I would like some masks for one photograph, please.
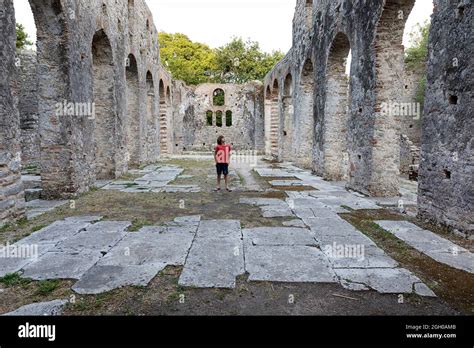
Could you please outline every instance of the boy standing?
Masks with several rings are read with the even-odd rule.
[[[229,177],[228,179],[229,172],[229,168],[231,152],[231,146],[225,143],[225,137],[220,135],[217,141],[217,145],[215,148],[215,159],[217,171],[217,185],[216,192],[221,192],[221,177],[223,173],[224,175],[225,183],[227,192],[233,192],[229,187]]]

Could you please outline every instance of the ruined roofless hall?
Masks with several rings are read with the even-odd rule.
[[[15,12],[12,0],[0,0],[0,66],[0,225],[17,220],[25,215],[25,189],[21,180],[22,167],[37,166],[40,170],[43,199],[68,199],[89,191],[97,180],[119,178],[130,169],[156,162],[165,156],[209,150],[219,133],[231,139],[236,150],[257,151],[278,161],[291,161],[330,181],[345,181],[347,188],[368,196],[391,197],[399,195],[401,171],[408,155],[419,158],[418,212],[421,219],[441,224],[472,237],[473,206],[472,181],[473,156],[472,141],[473,118],[472,89],[473,26],[472,0],[435,0],[429,42],[429,54],[426,98],[418,136],[406,119],[386,112],[384,106],[403,102],[409,85],[404,63],[403,30],[416,0],[380,0],[371,2],[348,0],[298,0],[294,17],[293,46],[284,59],[276,65],[263,81],[240,85],[212,85],[188,86],[174,79],[160,62],[158,35],[151,13],[143,0],[30,0],[37,28],[37,57],[27,52],[16,53]],[[350,79],[345,76],[345,61],[350,51],[352,56]],[[79,107],[83,115],[70,115],[71,105]],[[215,102],[215,95],[223,92],[223,102]],[[413,147],[418,148],[418,155],[409,154]]]

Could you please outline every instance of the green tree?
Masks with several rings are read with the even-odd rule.
[[[216,70],[216,59],[215,52],[207,45],[191,41],[186,35],[178,33],[172,34],[161,32],[159,35],[161,62],[170,70],[174,78],[181,80],[190,85],[195,85],[212,81],[212,72]]]
[[[250,41],[252,40],[245,41],[241,38],[234,37],[231,42],[221,47],[216,50],[217,62],[217,72],[218,81],[222,83],[245,83],[254,80],[263,80],[266,75],[284,56],[283,52],[276,51],[269,53],[263,52],[260,47],[258,42]]]
[[[23,49],[33,45],[33,42],[30,41],[28,35],[25,31],[25,29],[23,25],[18,23],[16,23],[16,36],[17,34],[16,47],[18,49]]]
[[[411,47],[407,48],[405,52],[405,60],[407,69],[417,72],[422,72],[422,76],[418,84],[416,94],[416,102],[420,103],[423,107],[424,103],[427,83],[427,66],[428,54],[429,34],[431,25],[428,21],[423,24],[418,24],[415,30],[410,34],[412,43]]]
[[[429,34],[431,25],[430,22],[426,22],[423,24],[418,24],[415,31],[410,34],[412,43],[412,46],[406,49],[405,54],[405,61],[408,67],[412,69],[426,68],[426,65],[428,57],[428,50]]]

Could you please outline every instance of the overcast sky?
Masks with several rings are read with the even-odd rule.
[[[155,24],[160,31],[173,32],[180,32],[189,36],[192,40],[205,43],[214,48],[229,42],[233,35],[258,41],[265,51],[280,50],[286,52],[291,48],[292,40],[292,22],[296,0],[146,0],[154,17]],[[17,16],[17,21],[25,26],[28,34],[35,42],[35,26],[28,0],[14,0]],[[408,21],[406,33],[410,32],[415,24],[429,19],[433,9],[432,0],[417,0],[415,7]],[[409,42],[408,35],[405,35],[405,46]]]

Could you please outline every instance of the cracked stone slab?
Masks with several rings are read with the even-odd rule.
[[[188,227],[168,229],[160,226],[148,226],[135,233],[129,233],[106,255],[83,276],[79,282],[74,285],[73,290],[81,294],[97,294],[132,285],[145,286],[161,271],[166,267],[171,265],[175,266],[183,265],[192,243],[195,234],[190,233]],[[195,220],[196,216],[187,218]],[[196,225],[194,232],[198,229]]]
[[[131,226],[131,222],[111,221],[103,221],[89,226],[84,230],[58,244],[53,251],[72,252],[80,252],[83,250],[91,250],[106,253],[122,239],[127,234],[126,229]]]
[[[313,247],[301,246],[253,246],[246,244],[245,253],[245,263],[246,271],[250,274],[249,281],[295,282],[330,283],[336,283],[337,279],[327,258],[319,249]]]
[[[414,248],[419,251],[437,261],[457,269],[465,271],[470,273],[474,273],[474,256],[471,252],[432,232],[421,228],[408,221],[377,221],[377,224],[382,228],[388,231]]]
[[[389,269],[386,268],[382,269],[335,269],[336,274],[340,279],[341,285],[346,288],[352,290],[363,290],[372,289],[380,293],[387,294],[409,294],[415,292],[415,285],[422,283],[421,280],[409,271],[402,268],[395,268]],[[426,288],[423,288],[425,295],[427,294]],[[431,296],[435,296],[434,294],[430,294]]]
[[[244,240],[248,240],[254,246],[268,245],[279,246],[277,245],[290,246],[298,245],[305,246],[314,246],[317,244],[310,230],[303,228],[275,227],[263,227],[259,228],[247,229],[242,230]]]
[[[131,266],[110,266],[106,265],[94,267],[82,277],[82,279],[73,286],[72,289],[75,293],[86,295],[86,294],[95,295],[107,292],[127,286],[147,286],[154,277],[167,266],[163,264],[161,269],[151,265]]]
[[[292,211],[288,206],[262,206],[261,208],[262,212],[262,216],[266,218],[287,217],[293,217],[295,216]]]
[[[71,219],[73,220],[65,220],[57,221],[50,225],[40,230],[21,240],[19,243],[24,244],[28,244],[32,245],[37,244],[56,244],[78,233],[86,228],[90,225],[90,222],[77,220]]]
[[[101,216],[95,216],[91,215],[93,216],[77,216],[66,218],[65,221],[72,222],[76,222],[80,223],[82,222],[91,223],[95,223],[100,221],[104,218]]]
[[[290,178],[295,177],[294,173],[290,173],[290,171],[288,171],[280,169],[260,168],[255,168],[254,171],[255,171],[262,177],[273,177]]]
[[[240,200],[240,204],[254,205],[257,206],[286,206],[286,202],[282,200],[274,198],[241,198]]]
[[[235,288],[237,276],[244,274],[245,270],[244,265],[242,235],[241,229],[239,221],[229,220],[210,220],[201,222],[178,283],[182,286],[202,288]]]
[[[199,215],[196,215],[192,216],[188,216],[178,217],[174,219],[174,222],[179,223],[199,223],[201,220],[201,216]]]
[[[9,274],[17,273],[17,272],[21,271],[24,267],[33,262],[37,260],[37,258],[14,258],[8,257],[10,258],[3,257],[5,258],[0,258],[0,277],[3,277]]]
[[[60,316],[68,302],[67,300],[55,300],[49,302],[35,303],[24,306],[12,312],[6,314],[3,316]]]
[[[286,227],[293,227],[302,228],[306,228],[306,226],[303,221],[298,219],[287,221],[282,224]]]
[[[158,265],[160,268],[162,264],[169,265],[184,265],[185,260],[194,238],[194,234],[190,233],[187,228],[178,229],[177,227],[174,231],[163,231],[158,227],[147,227],[139,231],[128,234],[103,258],[97,264],[101,266],[105,265],[110,266],[123,266]],[[197,227],[193,230],[196,231]]]
[[[35,280],[66,279],[74,279],[78,280],[95,264],[99,261],[103,254],[98,251],[84,250],[80,252],[49,252],[40,257],[38,260],[24,267],[23,277]]]
[[[327,245],[321,246],[321,248],[328,258],[334,268],[395,268],[399,266],[398,262],[397,262],[389,256],[381,249],[375,246],[353,245],[347,243],[339,245]]]
[[[274,181],[270,181],[270,185],[277,187],[285,187],[292,186],[299,187],[310,186],[302,181],[296,180],[272,180]]]

